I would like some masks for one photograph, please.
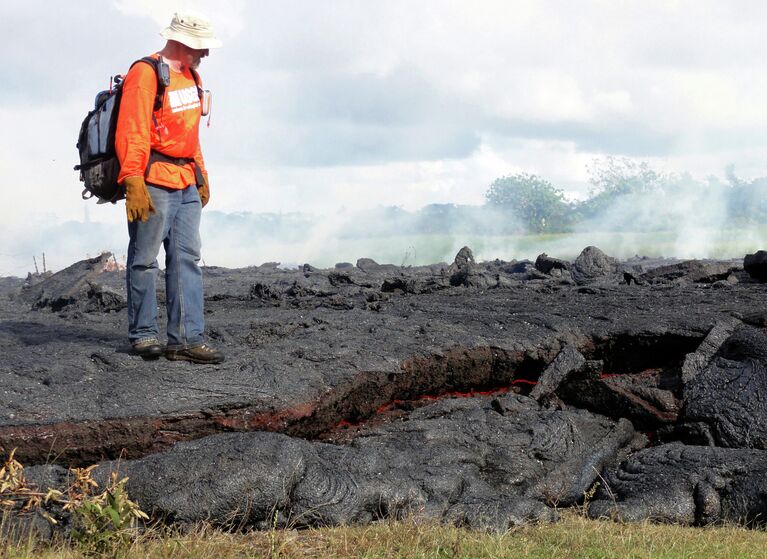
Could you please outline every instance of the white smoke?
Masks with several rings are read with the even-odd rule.
[[[307,263],[323,268],[365,257],[384,263],[410,266],[451,261],[462,246],[470,246],[478,260],[533,260],[540,252],[564,259],[574,259],[585,246],[596,245],[608,254],[625,260],[635,256],[733,259],[764,248],[767,229],[767,180],[757,179],[749,181],[737,178],[730,168],[724,178],[695,179],[691,175],[648,171],[649,178],[631,173],[636,164],[624,159],[614,181],[634,184],[634,192],[610,198],[600,211],[578,222],[569,233],[532,233],[524,231],[524,224],[507,211],[488,205],[431,204],[412,211],[394,206],[380,206],[367,209],[339,209],[319,214],[305,212],[277,213],[227,212],[205,210],[202,223],[203,263],[208,266],[241,267],[276,261],[285,267]],[[107,206],[86,214],[83,221],[59,221],[47,214],[22,226],[0,224],[0,276],[22,276],[40,266],[44,253],[48,270],[58,270],[80,259],[108,251],[113,252],[119,262],[124,262],[128,239],[122,208]],[[108,218],[104,221],[94,221],[94,217]],[[599,192],[592,192],[592,201]]]

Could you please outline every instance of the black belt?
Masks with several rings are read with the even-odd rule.
[[[163,162],[173,164],[179,166],[185,166],[191,163],[194,169],[196,185],[198,187],[202,187],[204,180],[200,166],[194,158],[172,157],[151,149],[150,155],[145,174],[145,178],[148,177],[149,171],[152,165],[157,162]]]

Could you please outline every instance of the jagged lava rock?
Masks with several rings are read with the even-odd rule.
[[[99,283],[100,276],[109,266],[110,260],[114,258],[112,254],[107,252],[97,257],[78,262],[67,268],[27,287],[22,291],[21,298],[31,304],[33,309],[41,309],[46,308],[56,312],[68,307],[78,307],[87,312],[100,311],[120,310],[126,306],[125,298],[119,293]]]
[[[579,255],[573,263],[571,267],[571,275],[578,285],[583,285],[602,278],[613,278],[617,273],[619,269],[617,259],[608,256],[598,248],[593,246],[587,246]]]
[[[542,411],[531,398],[509,394],[498,398],[471,398],[442,400],[413,412],[408,421],[391,423],[365,432],[346,446],[306,441],[273,433],[228,433],[175,445],[171,450],[132,461],[103,463],[96,478],[104,480],[113,468],[128,476],[130,496],[155,517],[183,523],[210,522],[215,524],[272,529],[276,513],[279,525],[311,526],[365,523],[381,518],[415,515],[477,528],[501,531],[530,520],[555,520],[556,514],[552,506],[573,504],[590,487],[603,467],[620,461],[627,453],[647,443],[624,419],[617,422],[583,411]],[[60,471],[42,468],[34,471],[52,481]]]
[[[535,268],[539,271],[545,274],[551,274],[552,270],[569,270],[570,264],[566,261],[548,256],[546,253],[539,254],[535,261]]]
[[[586,360],[580,352],[570,346],[566,346],[547,367],[542,374],[530,394],[533,399],[540,400],[554,393],[559,387],[569,376],[578,372],[585,365]]]
[[[747,254],[744,258],[743,266],[745,271],[753,278],[762,282],[767,281],[767,251],[760,250],[753,254]]]
[[[413,508],[449,522],[500,529],[524,520],[552,517],[547,505],[576,503],[600,469],[613,471],[610,464],[641,444],[633,429],[646,430],[655,442],[661,429],[681,426],[680,439],[741,446],[762,440],[758,426],[742,432],[743,416],[763,424],[760,368],[764,363],[767,286],[743,280],[723,291],[712,283],[669,280],[630,286],[609,272],[580,287],[535,269],[531,262],[458,262],[471,271],[458,286],[451,286],[448,264],[408,267],[369,264],[326,270],[305,266],[290,271],[271,265],[235,270],[206,267],[206,322],[210,339],[227,353],[226,363],[208,368],[162,360],[147,362],[129,353],[124,312],[33,312],[24,296],[0,299],[0,339],[5,351],[0,367],[0,445],[5,452],[15,447],[24,463],[42,463],[55,454],[62,465],[81,465],[125,455],[140,502],[171,520],[193,521],[210,509],[223,519],[243,504],[235,498],[243,492],[256,503],[279,502],[281,515],[306,518],[307,524],[359,522]],[[689,391],[698,390],[732,408],[733,418],[715,404],[687,416]],[[124,294],[124,277],[110,271],[94,281]],[[451,399],[451,395],[507,391],[508,397]],[[240,512],[247,525],[266,525],[262,512]],[[73,286],[83,275],[68,273],[49,278]],[[665,500],[648,491],[649,507]],[[298,456],[302,462],[296,477],[289,477]],[[548,408],[542,409],[527,394],[537,395]],[[710,502],[708,486],[701,486],[703,501]],[[717,424],[719,416],[738,428]],[[734,382],[717,387],[722,376]],[[744,394],[729,394],[740,386]]]
[[[681,420],[688,423],[699,423],[707,426],[713,440],[717,446],[740,448],[754,448],[767,450],[767,337],[764,330],[741,324],[722,345],[709,365],[684,384],[684,409]]]
[[[228,355],[225,364],[203,368],[166,360],[145,361],[129,353],[125,312],[66,313],[32,312],[26,298],[1,298],[0,340],[5,352],[0,367],[0,447],[7,452],[16,447],[24,463],[41,463],[53,452],[65,464],[82,465],[125,452],[133,458],[165,449],[175,442],[229,430],[263,429],[310,437],[321,435],[343,420],[359,421],[391,401],[447,392],[504,387],[527,391],[565,346],[571,346],[587,359],[605,362],[590,381],[609,397],[584,400],[568,398],[569,405],[647,422],[650,429],[658,428],[658,411],[666,423],[674,421],[677,389],[658,382],[672,379],[687,354],[693,353],[714,325],[734,315],[767,315],[767,286],[742,282],[725,291],[711,289],[709,284],[666,286],[629,286],[617,283],[587,293],[535,270],[542,278],[528,281],[531,263],[474,262],[476,272],[494,281],[491,288],[449,285],[448,264],[363,271],[358,268],[322,271],[310,266],[289,270],[272,265],[241,269],[205,268],[207,334]],[[98,276],[99,282],[124,294],[124,277],[115,271]]]
[[[685,525],[703,525],[723,521],[744,524],[764,524],[767,520],[767,477],[764,472],[767,465],[767,451],[750,449],[732,449],[685,445],[673,443],[642,450],[631,456],[615,470],[607,469],[603,474],[603,480],[587,512],[591,518],[608,517],[624,521],[642,521],[647,519]]]
[[[680,283],[684,282],[699,283],[714,283],[718,281],[727,279],[736,268],[731,262],[692,260],[659,267],[644,273],[640,276],[643,280],[650,283]]]

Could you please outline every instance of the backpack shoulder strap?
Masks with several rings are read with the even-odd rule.
[[[162,81],[159,67],[160,63],[159,59],[150,56],[146,56],[134,62],[131,66],[131,68],[136,64],[142,62],[151,66],[154,70],[157,82],[157,91],[154,104],[153,111],[159,110],[162,106],[166,86]]]
[[[191,68],[190,69],[190,70],[198,92],[198,97],[199,97],[201,101],[203,97],[203,89],[202,89],[200,77],[198,73],[195,69]]]

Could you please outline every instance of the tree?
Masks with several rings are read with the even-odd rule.
[[[735,166],[731,164],[724,169],[728,183],[727,194],[727,209],[728,215],[731,220],[742,222],[754,221],[764,223],[767,219],[767,177],[761,177],[750,180],[741,179],[735,173]]]
[[[604,160],[595,160],[588,169],[592,186],[589,199],[578,205],[579,218],[593,218],[598,216],[615,204],[618,199],[626,197],[662,193],[664,184],[679,178],[662,174],[655,171],[644,161],[638,162],[626,157],[607,156]]]
[[[570,206],[565,199],[563,192],[555,188],[552,184],[536,175],[520,173],[515,175],[503,177],[495,180],[491,185],[485,196],[487,204],[512,212],[525,226],[528,230],[537,232],[556,231],[566,230],[570,222]]]

